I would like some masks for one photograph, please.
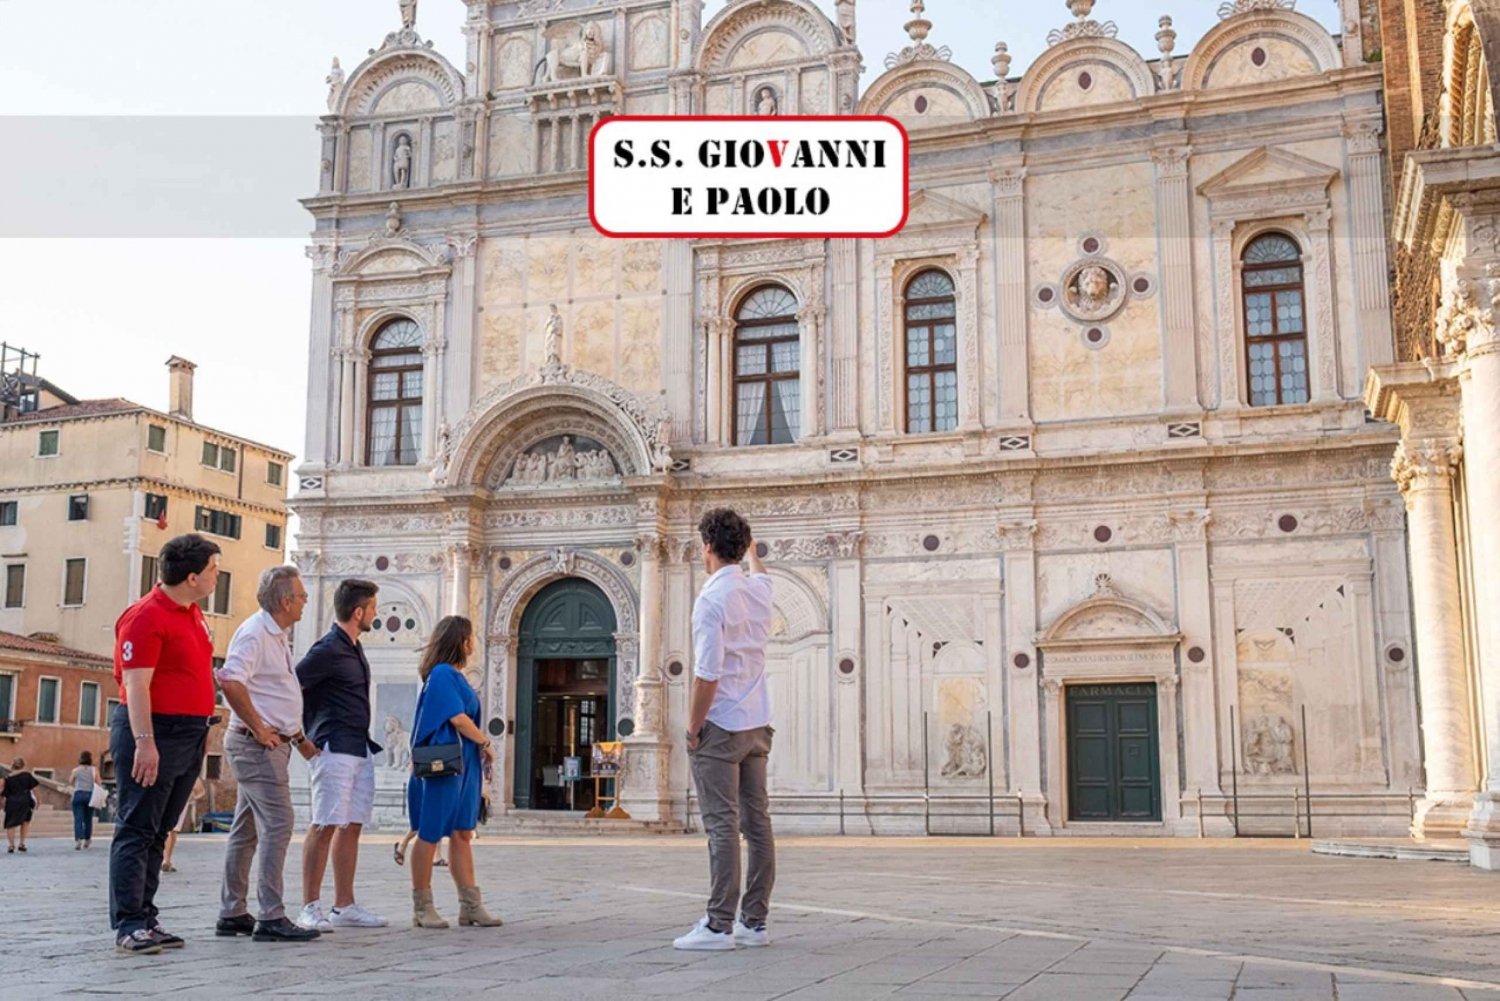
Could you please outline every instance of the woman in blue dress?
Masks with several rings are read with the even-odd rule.
[[[449,868],[459,892],[459,925],[498,926],[503,921],[485,911],[475,875],[472,840],[478,822],[484,766],[493,760],[493,751],[479,724],[481,701],[461,671],[475,651],[472,623],[465,617],[448,616],[439,621],[420,659],[419,671],[423,684],[411,733],[413,747],[459,743],[462,749],[463,773],[430,778],[408,778],[408,814],[418,838],[412,851],[413,927],[446,928],[450,925],[434,908],[432,889],[433,860],[439,841],[449,837]]]

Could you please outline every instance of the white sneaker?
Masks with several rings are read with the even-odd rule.
[[[747,926],[741,919],[737,918],[733,930],[733,937],[736,945],[748,947],[764,947],[770,944],[768,933],[764,924],[758,929]]]
[[[315,901],[306,904],[295,920],[296,924],[303,929],[314,930],[327,934],[333,930],[333,926],[329,919],[324,913],[319,902]]]
[[[730,932],[714,932],[709,926],[709,917],[705,914],[688,933],[675,939],[673,943],[674,948],[681,950],[704,951],[725,951],[735,949],[735,936]]]
[[[332,927],[353,927],[372,928],[385,927],[389,924],[386,918],[364,908],[356,902],[345,908],[335,908],[330,912],[329,919]]]

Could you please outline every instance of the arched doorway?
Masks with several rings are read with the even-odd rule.
[[[616,620],[609,600],[596,584],[571,576],[547,585],[528,603],[521,620],[517,660],[517,707],[515,743],[514,803],[518,809],[589,809],[593,804],[593,782],[565,782],[569,757],[580,757],[580,772],[587,775],[593,743],[615,739]]]

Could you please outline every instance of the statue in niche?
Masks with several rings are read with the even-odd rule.
[[[541,64],[544,73],[542,82],[555,83],[570,78],[576,79],[605,76],[611,72],[612,57],[605,43],[603,29],[596,21],[580,25],[575,21],[549,28],[543,33],[548,47]]]
[[[1122,300],[1122,281],[1110,267],[1097,263],[1083,265],[1064,285],[1064,303],[1069,313],[1080,319],[1091,320],[1105,319],[1116,311]]]
[[[451,450],[451,431],[445,418],[440,421],[438,431],[433,466],[431,473],[431,479],[434,484],[442,485],[446,483],[446,472]]]
[[[418,0],[398,0],[402,25],[403,30],[414,30],[416,21]]]
[[[987,754],[984,745],[976,731],[972,727],[959,723],[953,723],[949,729],[946,741],[946,759],[939,773],[944,777],[982,777],[987,771]]]
[[[571,436],[564,436],[561,444],[549,463],[548,482],[570,481],[576,478],[577,467]]]
[[[411,765],[410,736],[403,726],[401,721],[394,715],[388,715],[384,722],[384,746],[386,757],[386,767],[395,770],[405,770]]]
[[[410,136],[402,134],[397,139],[393,154],[392,170],[394,188],[403,190],[411,188],[411,171],[413,156],[413,148]]]
[[[549,314],[545,322],[544,331],[544,345],[545,363],[549,366],[560,365],[560,360],[562,325],[562,320],[556,305],[552,304],[549,308]]]
[[[839,27],[847,43],[851,45],[855,43],[855,29],[856,25],[855,8],[855,0],[835,0],[836,14]]]
[[[778,101],[774,89],[768,86],[762,86],[757,93],[755,113],[760,116],[776,116],[779,112]]]
[[[1283,716],[1259,713],[1251,723],[1245,738],[1244,754],[1248,773],[1259,775],[1295,774],[1296,768],[1293,753],[1295,734],[1289,722]]]

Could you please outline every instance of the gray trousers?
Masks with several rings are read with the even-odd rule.
[[[295,825],[288,771],[291,747],[285,743],[269,751],[252,738],[232,731],[225,738],[225,752],[239,788],[235,812],[228,839],[221,896],[220,917],[227,918],[248,914],[247,901],[251,865],[258,848],[260,859],[258,886],[259,920],[268,921],[284,917],[283,888],[284,862]]]
[[[699,747],[689,755],[699,798],[702,818],[708,836],[711,882],[707,914],[715,930],[731,929],[738,906],[746,924],[755,927],[765,923],[775,876],[775,850],[767,790],[767,764],[774,730],[769,726],[735,733],[707,722],[700,734]],[[740,836],[743,832],[747,848],[748,870],[741,902]]]

